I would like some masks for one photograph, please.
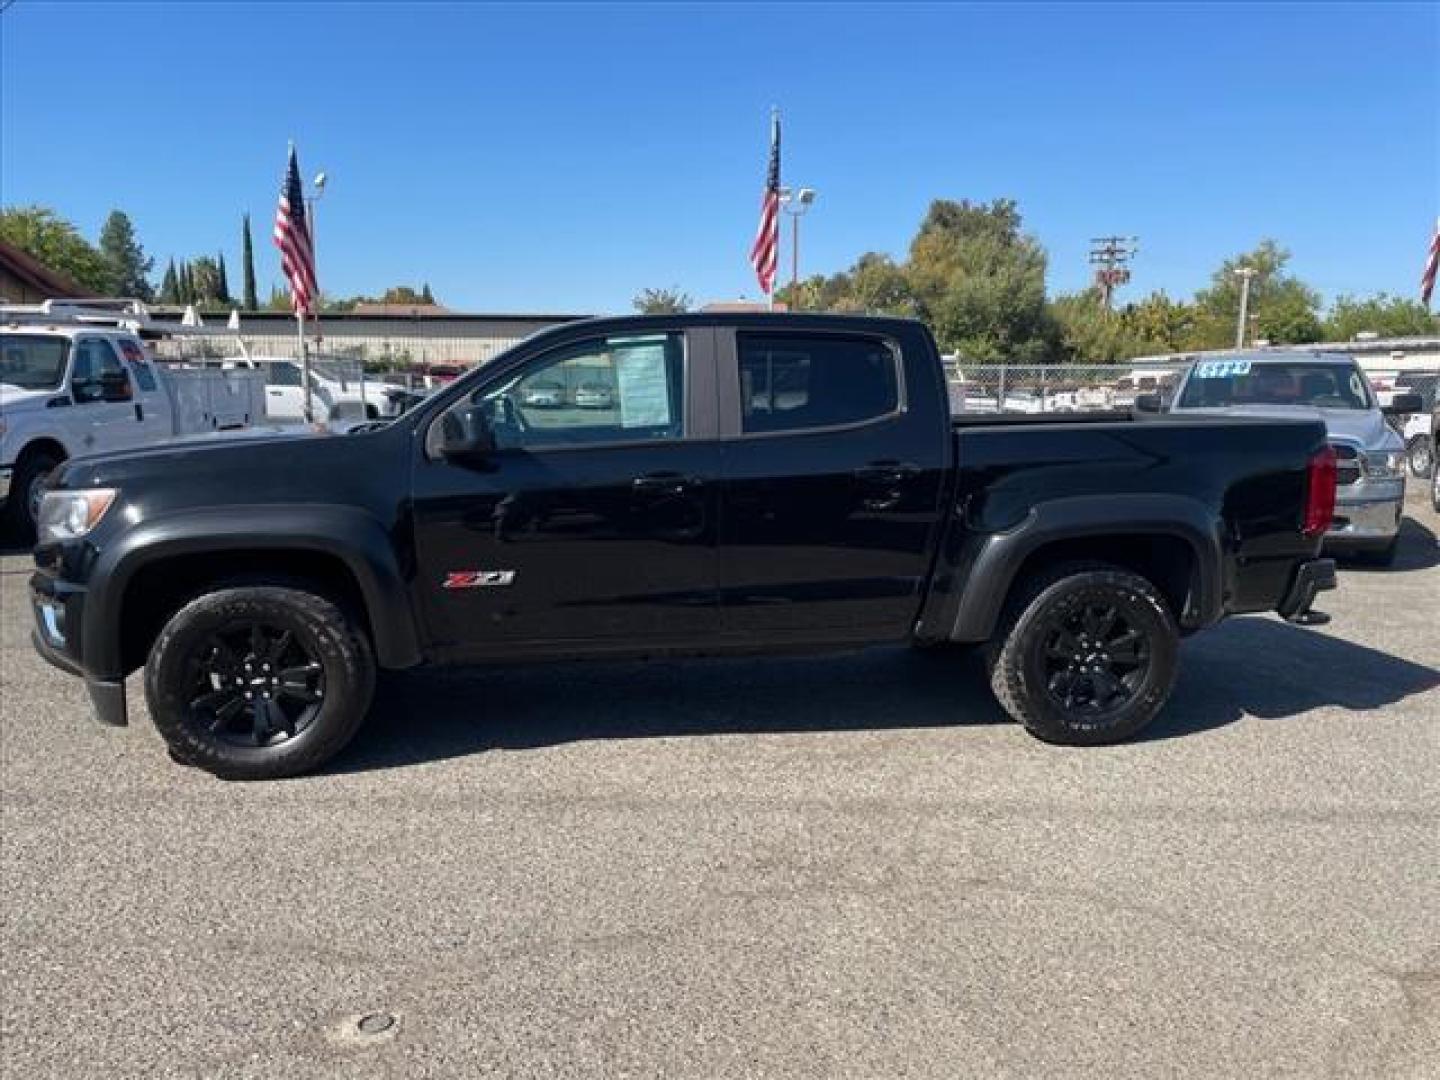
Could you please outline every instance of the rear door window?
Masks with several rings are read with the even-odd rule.
[[[883,340],[859,336],[740,333],[737,337],[743,434],[762,434],[846,426],[884,418],[898,412],[902,404],[897,352]]]

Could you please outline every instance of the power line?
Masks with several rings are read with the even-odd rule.
[[[1114,289],[1129,282],[1131,274],[1128,265],[1138,251],[1138,237],[1108,236],[1092,239],[1088,262],[1095,266],[1095,284],[1101,293],[1104,307],[1111,308]]]

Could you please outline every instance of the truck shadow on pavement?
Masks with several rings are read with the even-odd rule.
[[[506,668],[397,673],[383,679],[368,725],[328,771],[345,773],[393,768],[501,749],[532,749],[583,740],[932,728],[1009,723],[992,697],[977,653],[879,648],[858,653],[813,658],[667,661],[647,664],[602,662]],[[1379,709],[1440,686],[1439,671],[1269,617],[1237,618],[1183,646],[1181,677],[1168,707],[1141,739],[1156,742],[1225,726],[1246,715],[1268,720],[1293,719],[1324,706],[1362,712]]]

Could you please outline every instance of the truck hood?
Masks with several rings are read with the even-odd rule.
[[[22,388],[13,384],[0,383],[0,410],[8,414],[20,411],[46,408],[45,403],[59,392],[55,389],[34,390]]]
[[[1251,406],[1247,405],[1223,408],[1175,410],[1177,415],[1198,414],[1240,416],[1275,419],[1296,419],[1319,420],[1325,423],[1328,436],[1353,442],[1368,450],[1400,449],[1403,443],[1378,410],[1330,409],[1308,406]]]

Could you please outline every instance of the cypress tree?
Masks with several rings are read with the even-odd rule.
[[[162,282],[159,299],[162,304],[177,304],[179,300],[179,291],[175,259],[170,257]]]
[[[243,271],[243,302],[246,310],[254,311],[259,309],[254,266],[254,257],[249,212],[243,216],[243,242],[242,249]]]
[[[229,292],[227,272],[223,252],[217,254],[217,300],[225,304],[231,303],[231,297]]]

